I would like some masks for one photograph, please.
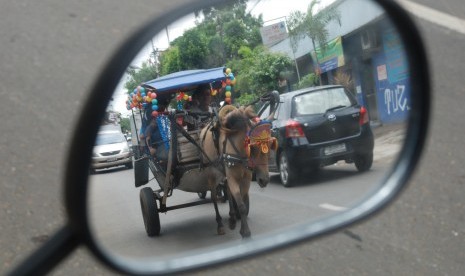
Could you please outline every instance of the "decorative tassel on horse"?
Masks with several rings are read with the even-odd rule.
[[[271,124],[266,121],[262,121],[254,126],[249,132],[245,140],[245,145],[248,157],[250,157],[251,152],[251,148],[255,146],[259,148],[263,154],[268,154],[270,147],[273,151],[277,149],[277,142],[275,137],[271,137]]]

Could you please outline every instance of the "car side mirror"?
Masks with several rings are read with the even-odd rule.
[[[180,236],[163,236],[158,240],[146,237],[147,217],[139,217],[140,229],[142,244],[159,242],[171,250],[141,257],[137,255],[138,247],[129,253],[120,248],[116,249],[108,237],[101,219],[106,216],[98,213],[95,203],[103,202],[129,209],[135,204],[139,208],[139,198],[119,197],[117,203],[95,190],[95,184],[119,182],[117,177],[110,181],[107,174],[88,175],[98,135],[111,100],[115,95],[119,83],[131,68],[135,58],[157,34],[165,32],[167,26],[189,14],[202,13],[201,19],[222,19],[218,15],[224,8],[229,9],[250,7],[240,1],[212,0],[200,0],[191,5],[180,7],[144,25],[123,43],[110,60],[94,85],[79,118],[69,152],[65,178],[65,199],[68,221],[54,236],[20,265],[12,271],[12,275],[25,275],[46,273],[80,245],[85,245],[101,261],[110,267],[124,274],[151,274],[162,275],[189,271],[254,256],[320,237],[366,219],[379,212],[396,198],[406,186],[421,157],[428,129],[430,101],[430,76],[424,46],[417,28],[406,12],[395,1],[375,0],[371,2],[351,0],[334,2],[326,11],[333,9],[344,14],[332,23],[341,34],[324,47],[316,47],[310,40],[311,34],[306,33],[298,16],[283,15],[288,16],[287,27],[278,31],[281,25],[264,25],[263,19],[257,19],[263,33],[257,50],[267,48],[259,53],[265,55],[272,46],[283,46],[290,56],[301,55],[305,66],[299,67],[297,59],[290,59],[294,75],[288,75],[290,83],[293,77],[296,90],[322,84],[338,84],[333,87],[349,86],[352,90],[354,101],[365,101],[370,108],[364,111],[354,102],[359,111],[350,115],[361,125],[369,126],[362,113],[387,115],[386,123],[393,118],[401,120],[404,125],[402,141],[392,160],[363,193],[354,198],[347,206],[329,214],[313,216],[310,220],[305,212],[296,222],[284,225],[274,231],[263,231],[247,239],[232,234],[223,242],[207,244],[212,239],[209,235],[199,247],[178,251],[175,245]],[[146,79],[135,88],[129,110],[139,106],[139,110],[144,110],[141,89],[151,90],[160,97],[173,93],[180,93],[168,98],[176,102],[171,108],[167,107],[166,116],[175,116],[175,109],[182,109],[178,103],[189,99],[189,95],[198,83],[185,81],[179,86],[175,83],[161,85],[161,81],[180,80],[167,73],[171,78]],[[262,56],[247,60],[254,52],[244,48],[236,49],[237,56],[242,58],[231,64],[249,64],[259,60]],[[337,142],[322,149],[328,163],[343,150]],[[290,107],[303,100],[302,111],[309,110],[312,105],[323,106],[323,101],[317,103],[294,98],[288,102]],[[210,79],[216,86],[231,75],[224,70]],[[295,0],[288,3],[304,3],[306,7],[297,9],[301,15],[309,12],[314,2]],[[186,235],[190,233],[192,224],[173,226],[173,221],[172,228]],[[385,112],[374,113],[376,98],[385,102]],[[167,200],[165,196],[146,199],[155,201],[155,209]],[[144,155],[130,161],[131,169],[123,171],[132,173],[140,168],[132,168],[133,161],[151,157]],[[358,74],[354,81],[343,74],[351,69]],[[253,222],[258,228],[260,218],[273,219],[269,216],[262,215],[253,217]],[[282,6],[261,7],[261,12],[280,10]],[[209,55],[201,55],[201,62],[212,62],[216,59]],[[159,115],[155,102],[150,101],[152,108],[149,115]],[[286,137],[297,143],[309,142],[302,137]],[[156,62],[166,61],[170,56],[157,56]],[[247,85],[259,91],[262,87],[253,86],[254,81],[249,81]],[[348,16],[362,11],[370,11],[362,16]],[[275,41],[274,31],[283,36],[281,40]],[[269,199],[262,202],[262,206],[274,205]],[[138,192],[132,183],[121,183]],[[251,208],[258,202],[251,196],[250,200]],[[275,103],[279,101],[279,95],[272,93]],[[367,83],[377,90],[368,92]],[[303,49],[314,49],[313,53],[299,51]],[[178,42],[171,41],[173,48],[179,47]],[[138,139],[138,133],[133,133],[130,139]],[[308,78],[299,75],[307,70]],[[179,175],[171,174],[174,182]],[[350,151],[350,147],[344,146],[343,151]],[[281,189],[280,185],[275,184],[272,188]],[[246,73],[254,76],[257,70]],[[220,33],[226,30],[214,27]],[[181,71],[195,68],[177,68]],[[335,128],[327,128],[333,132],[338,132]],[[224,41],[212,39],[212,43]],[[199,233],[207,228],[204,224]],[[165,205],[163,211],[171,210]],[[174,140],[169,140],[172,149]],[[290,193],[288,188],[281,193]],[[271,78],[270,82],[275,82],[277,78]],[[378,124],[384,118],[379,116]],[[355,171],[344,174],[354,175]],[[191,240],[184,243],[193,245]],[[258,82],[259,77],[251,78]],[[340,105],[336,110],[347,106]],[[355,161],[347,158],[348,163]],[[303,114],[309,117],[315,114]]]

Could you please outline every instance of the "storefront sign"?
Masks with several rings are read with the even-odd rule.
[[[273,45],[274,44],[287,38],[288,36],[286,25],[284,21],[267,26],[263,27],[260,30],[261,35],[262,39],[264,45],[269,46]]]
[[[378,79],[379,81],[384,80],[388,79],[387,78],[387,72],[386,65],[384,64],[377,67],[377,73]]]
[[[314,59],[314,61],[319,63],[320,73],[323,73],[337,68],[345,65],[342,43],[342,37],[338,37],[328,42],[325,49],[319,48],[316,49],[316,54],[317,60]],[[313,52],[313,57],[315,57],[315,52]]]

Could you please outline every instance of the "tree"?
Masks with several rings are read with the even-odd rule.
[[[129,78],[124,87],[127,89],[128,93],[130,93],[139,85],[144,82],[154,79],[158,77],[157,74],[155,67],[154,67],[150,65],[145,62],[143,62],[140,68],[131,68],[126,71],[129,76]]]
[[[195,28],[186,31],[181,37],[177,40],[176,45],[178,48],[180,64],[181,70],[194,69],[203,68],[204,64],[204,57],[208,55],[207,44],[207,40],[204,34]]]
[[[120,123],[121,129],[123,133],[131,132],[130,121],[131,120],[127,117],[125,117],[120,119]]]
[[[277,90],[279,76],[292,70],[292,59],[282,54],[273,54],[263,46],[259,29],[264,25],[262,16],[255,17],[247,11],[247,0],[231,1],[221,7],[212,7],[201,11],[197,14],[204,13],[201,22],[197,22],[195,27],[187,31],[181,36],[172,41],[168,50],[163,52],[160,58],[160,74],[164,75],[181,70],[209,68],[225,66],[230,67],[238,80],[235,86],[236,98],[240,94],[240,101],[247,101],[266,92]]]
[[[160,70],[160,74],[161,76],[166,75],[170,73],[176,72],[181,70],[181,63],[179,55],[179,48],[176,46],[172,46],[167,50],[163,52],[160,56],[159,65]]]
[[[287,72],[293,68],[293,62],[287,55],[279,53],[273,53],[271,52],[263,46],[256,47],[252,50],[244,45],[239,51],[240,57],[228,63],[228,67],[236,69],[236,76],[238,80],[235,88],[241,92],[241,99],[238,101],[242,104],[245,103],[253,98],[257,98],[265,93],[275,90],[278,90],[278,80],[283,72]]]
[[[241,46],[246,45],[253,48],[261,44],[261,38],[259,30],[263,23],[262,16],[257,18],[246,12],[247,5],[245,0],[240,0],[224,5],[220,10],[218,6],[202,10],[203,20],[196,24],[198,25],[181,36],[170,44],[179,48],[179,61],[183,69],[192,68],[208,68],[224,66],[228,61],[237,57]],[[204,52],[202,59],[192,60],[187,53],[191,53],[194,49],[196,54]],[[191,40],[195,36],[200,38],[195,41]],[[186,46],[190,47],[189,51],[186,50]],[[192,45],[194,42],[199,44]],[[189,35],[190,39],[186,40]],[[200,11],[198,15],[200,18]]]
[[[340,14],[335,6],[328,7],[316,13],[315,8],[321,2],[317,0],[313,0],[309,5],[306,13],[295,11],[290,14],[287,22],[292,49],[296,52],[299,41],[306,36],[311,39],[314,50],[317,50],[315,40],[323,51],[324,51],[329,34],[328,30],[326,28],[327,24],[335,20],[341,25]],[[317,56],[316,59],[317,67],[319,67],[319,62]],[[321,86],[321,79],[319,73],[318,79]]]
[[[355,95],[354,83],[350,73],[340,69],[338,69],[335,74],[334,77],[334,83],[340,85],[344,86],[345,88],[353,94]]]

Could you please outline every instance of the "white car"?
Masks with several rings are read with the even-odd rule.
[[[93,151],[92,160],[90,171],[92,173],[94,173],[96,169],[101,169],[124,165],[129,169],[133,169],[132,155],[130,150],[128,146],[128,142],[122,133],[117,131],[104,131],[98,133]]]

